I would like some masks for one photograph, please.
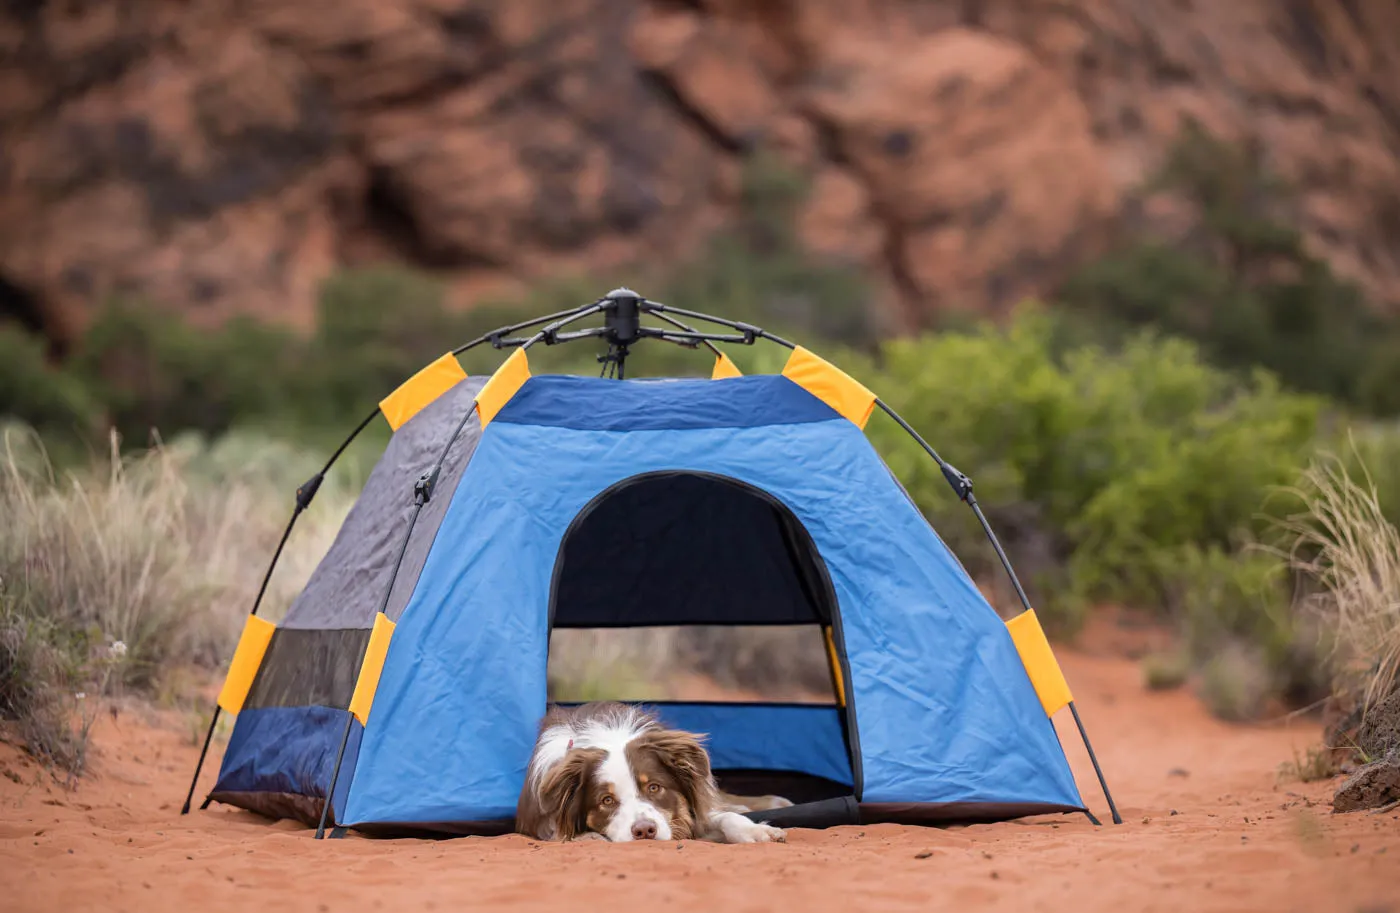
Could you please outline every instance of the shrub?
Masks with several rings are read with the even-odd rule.
[[[53,436],[81,438],[91,433],[97,422],[97,405],[80,379],[69,371],[48,365],[41,340],[15,327],[0,325],[0,415],[34,426]]]
[[[1243,722],[1255,719],[1259,716],[1272,692],[1269,669],[1258,649],[1232,640],[1213,653],[1202,668],[1198,685],[1199,696],[1214,715],[1229,722]]]
[[[75,369],[99,401],[110,422],[129,446],[149,447],[155,433],[194,430],[216,435],[237,423],[270,418],[288,403],[287,377],[298,362],[290,334],[245,318],[233,319],[216,333],[191,327],[179,315],[139,302],[116,300],[102,310],[83,339],[75,360]]]
[[[1291,480],[1314,434],[1318,405],[1310,399],[1284,393],[1265,375],[1246,382],[1204,363],[1190,343],[1146,335],[1135,337],[1117,354],[1090,345],[1058,355],[1056,320],[1040,311],[1022,310],[1007,327],[892,342],[881,349],[879,371],[868,384],[881,393],[952,462],[973,478],[977,496],[1017,564],[1054,617],[1058,590],[1064,597],[1059,613],[1072,622],[1087,601],[1114,599],[1138,605],[1166,605],[1172,576],[1186,546],[1231,548],[1273,487]],[[977,577],[1001,573],[972,512],[956,502],[934,463],[892,422],[871,421],[870,434],[911,495]]]
[[[1279,764],[1279,780],[1309,783],[1332,778],[1339,772],[1339,761],[1336,752],[1323,746],[1311,746],[1301,753],[1295,749],[1292,760]]]
[[[425,275],[401,268],[376,267],[339,272],[324,283],[318,303],[316,330],[302,359],[304,370],[296,385],[307,420],[325,422],[329,416],[338,424],[352,424],[418,370],[466,337],[444,306],[444,290],[440,283]]]
[[[1184,685],[1189,677],[1191,669],[1189,659],[1184,650],[1149,654],[1141,663],[1144,684],[1147,689],[1155,691],[1177,689]]]
[[[73,696],[82,688],[81,653],[71,636],[65,636],[43,619],[21,612],[16,600],[8,591],[8,582],[0,578],[0,725],[13,727],[15,737],[38,759],[71,775],[81,772],[84,759],[78,731],[71,725]]]

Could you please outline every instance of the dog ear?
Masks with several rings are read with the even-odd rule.
[[[560,762],[546,774],[540,785],[540,794],[543,806],[555,814],[556,835],[559,840],[570,840],[586,830],[587,810],[584,806],[587,779],[605,756],[606,752],[596,748],[571,749]]]
[[[703,745],[703,735],[683,731],[655,729],[645,733],[636,739],[639,749],[651,752],[661,765],[676,779],[695,814],[702,818],[714,801],[710,759]]]

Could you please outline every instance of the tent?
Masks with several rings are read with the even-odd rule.
[[[753,815],[779,825],[996,820],[1048,812],[1087,812],[1050,717],[1073,699],[1031,608],[1004,624],[865,438],[863,429],[876,407],[891,412],[873,393],[823,359],[756,327],[668,307],[625,290],[525,326],[549,324],[528,339],[505,327],[428,365],[378,405],[394,434],[328,553],[279,625],[250,613],[215,711],[238,714],[209,799],[342,832],[483,834],[508,831],[546,696],[546,666],[553,629],[663,625],[806,625],[826,644],[833,687],[829,704],[659,702],[652,705],[669,724],[708,734],[713,766],[723,787],[784,793],[797,804]],[[711,349],[717,358],[711,379],[624,380],[627,349],[646,337]],[[606,377],[532,376],[526,350],[582,337],[608,341]],[[792,349],[781,375],[743,376],[714,342],[750,343],[767,338]],[[490,378],[467,377],[455,355],[484,342],[515,350]],[[968,480],[904,425],[938,463],[957,493],[982,518]],[[299,489],[292,521],[309,506],[325,470]],[[701,333],[680,318],[712,320],[735,333]],[[566,333],[565,326],[599,313],[602,327]],[[657,315],[666,327],[642,326],[643,314]]]

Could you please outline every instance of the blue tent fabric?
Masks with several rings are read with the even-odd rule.
[[[714,703],[668,703],[645,705],[655,711],[664,725],[707,736],[705,744],[715,770],[765,769],[795,772],[826,779],[849,787],[854,785],[854,777],[841,726],[839,710],[835,706],[821,705]]]
[[[263,792],[319,797],[325,797],[331,779],[334,762],[348,712],[321,706],[265,707],[241,712],[226,749],[214,791],[238,793]],[[346,754],[353,757],[358,748],[359,727],[357,725]]]
[[[512,818],[539,719],[545,709],[551,580],[561,543],[575,516],[600,493],[637,474],[694,471],[734,480],[770,495],[802,523],[825,567],[839,611],[837,623],[848,666],[855,798],[868,803],[1028,803],[1083,808],[1064,753],[1040,705],[1005,626],[890,474],[860,429],[781,375],[706,381],[627,382],[557,377],[531,377],[485,430],[454,494],[391,643],[339,823],[492,821]]]

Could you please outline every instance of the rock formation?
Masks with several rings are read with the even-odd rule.
[[[886,279],[912,325],[942,307],[996,311],[1046,288],[1121,232],[1139,182],[1158,164],[1186,114],[1228,139],[1254,139],[1301,193],[1297,221],[1311,245],[1383,303],[1400,303],[1400,7],[1392,0],[656,0],[82,0],[61,4],[23,0],[0,7],[0,314],[23,319],[61,343],[74,338],[95,305],[117,293],[168,303],[207,323],[240,312],[306,324],[320,280],[339,265],[391,258],[438,270],[463,291],[563,272],[683,256],[732,213],[740,158],[759,144],[776,148],[813,181],[800,229],[815,251],[856,262]]]

